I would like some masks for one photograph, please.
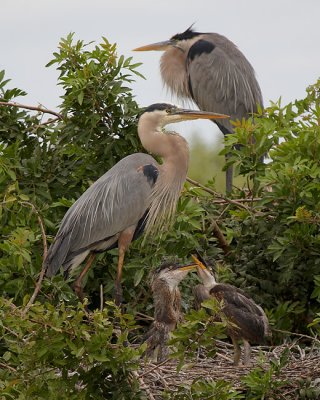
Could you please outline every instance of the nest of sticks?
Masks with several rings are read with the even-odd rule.
[[[280,370],[280,372],[272,376],[272,380],[284,381],[281,387],[281,393],[276,399],[302,399],[299,396],[299,391],[302,387],[302,382],[307,382],[320,391],[320,349],[319,345],[307,349],[300,347],[297,343],[272,347],[252,347],[251,366],[233,366],[233,347],[228,343],[217,341],[217,352],[215,358],[210,358],[206,356],[205,352],[200,352],[196,358],[188,358],[182,369],[178,373],[177,370],[178,361],[169,359],[159,364],[155,364],[149,361],[141,363],[140,370],[134,374],[139,381],[141,389],[145,392],[148,399],[153,400],[158,400],[163,399],[163,392],[166,391],[172,394],[178,390],[182,386],[191,386],[194,381],[201,379],[206,379],[215,381],[222,380],[231,383],[234,388],[240,390],[245,390],[244,385],[241,379],[253,369],[259,366],[262,370],[267,371],[270,367],[270,361],[276,362],[279,360],[285,349],[288,349],[287,362]]]

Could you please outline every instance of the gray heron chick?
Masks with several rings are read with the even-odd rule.
[[[151,281],[151,287],[153,295],[154,305],[154,321],[146,336],[147,349],[145,354],[149,357],[157,351],[157,362],[162,362],[168,356],[168,350],[166,344],[170,334],[175,328],[177,324],[181,319],[181,298],[180,291],[178,287],[179,283],[183,280],[190,270],[195,269],[195,264],[183,266],[173,263],[164,263],[154,271]]]
[[[200,260],[193,256],[193,260],[197,263],[197,272],[203,284],[197,285],[194,289],[195,307],[200,308],[202,302],[213,297],[223,303],[222,312],[233,325],[228,328],[227,332],[231,339],[234,347],[234,365],[239,365],[241,354],[241,349],[238,341],[242,339],[244,347],[243,365],[248,365],[250,361],[251,347],[250,343],[258,344],[262,344],[267,337],[271,336],[271,332],[268,320],[262,308],[253,301],[245,292],[238,288],[229,284],[217,283],[215,278]]]
[[[232,41],[217,33],[204,33],[196,32],[190,27],[185,32],[174,35],[168,40],[151,44],[134,49],[134,51],[164,51],[160,61],[160,69],[162,80],[172,93],[179,98],[193,100],[201,110],[212,111],[230,115],[230,119],[216,122],[223,134],[233,133],[233,127],[230,120],[240,120],[250,118],[258,109],[258,105],[263,106],[262,94],[252,66],[244,55]],[[227,173],[226,191],[230,192],[232,188],[232,168]]]
[[[46,276],[50,277],[58,273],[61,267],[66,272],[77,267],[89,256],[86,265],[75,282],[74,288],[79,298],[83,298],[82,280],[92,264],[96,254],[114,248],[118,248],[119,255],[115,285],[115,301],[119,306],[122,296],[121,279],[125,253],[130,243],[142,234],[145,229],[149,232],[162,228],[172,219],[181,190],[187,175],[189,156],[188,144],[182,136],[173,132],[163,130],[163,127],[170,123],[201,118],[207,119],[226,118],[227,116],[220,114],[182,109],[169,104],[159,103],[147,107],[139,118],[138,125],[138,134],[143,147],[149,152],[162,158],[161,165],[150,155],[142,153],[131,154],[121,160],[89,187],[69,209],[62,220],[57,234],[49,249],[45,262]]]

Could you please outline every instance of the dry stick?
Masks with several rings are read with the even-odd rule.
[[[39,112],[51,114],[59,118],[59,119],[63,119],[62,115],[56,112],[42,107],[36,106],[31,106],[18,103],[14,102],[0,102],[0,106],[11,106],[15,107],[22,108],[35,111],[39,111]]]
[[[132,375],[137,379],[140,384],[141,388],[145,391],[147,395],[150,400],[155,400],[155,398],[149,388],[146,384],[142,378],[137,372],[138,371],[131,371]]]
[[[14,368],[8,365],[4,364],[0,362],[0,368],[7,369],[13,372],[17,372],[18,371]]]
[[[103,285],[101,283],[100,285],[100,309],[101,313],[103,311],[104,301],[103,289]]]
[[[139,375],[140,379],[141,378],[146,375],[147,375],[153,371],[157,369],[163,365],[170,361],[170,360],[168,357],[167,359],[159,363],[150,369],[146,371]]]
[[[54,123],[60,120],[62,118],[58,117],[56,118],[50,118],[46,121],[39,124],[33,127],[34,129],[47,125]]]
[[[302,334],[300,334],[284,330],[274,329],[272,329],[273,331],[281,333],[289,334],[294,336],[298,336],[298,337],[311,339],[313,341],[318,342],[316,343],[320,344],[320,340],[314,337],[308,335]]]
[[[240,202],[235,200],[230,199],[215,191],[190,178],[188,176],[186,180],[190,183],[202,189],[208,193],[223,200],[228,203],[232,204],[240,208],[244,209],[249,212],[251,212],[249,208]]]
[[[40,227],[43,243],[43,259],[42,266],[39,278],[36,284],[35,290],[34,291],[32,295],[23,312],[23,316],[27,313],[31,306],[34,302],[41,288],[42,282],[44,278],[46,270],[45,270],[44,266],[44,262],[46,258],[47,254],[47,243],[45,231],[43,222],[39,212],[33,204],[29,202],[24,201],[20,203],[20,204],[28,206],[32,208],[32,210],[37,216]]]

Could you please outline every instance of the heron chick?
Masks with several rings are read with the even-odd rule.
[[[189,156],[188,144],[183,137],[173,132],[163,130],[166,124],[195,119],[205,119],[228,118],[221,114],[183,109],[170,104],[158,103],[147,107],[141,115],[138,124],[138,134],[142,145],[149,152],[163,159],[161,165],[150,155],[143,153],[132,154],[122,159],[88,188],[70,208],[65,215],[60,225],[59,231],[50,247],[45,261],[46,275],[50,277],[58,273],[61,267],[66,273],[79,265],[89,256],[85,266],[74,285],[75,290],[81,301],[83,297],[82,280],[92,264],[96,254],[110,249],[117,248],[119,253],[115,289],[115,298],[116,304],[120,305],[122,297],[121,279],[125,253],[131,242],[139,237],[146,228],[147,232],[158,230],[172,220],[181,191],[187,175]]]
[[[181,281],[185,278],[189,271],[195,268],[195,264],[183,266],[172,263],[164,263],[154,271],[151,281],[151,287],[153,295],[154,305],[154,321],[146,336],[146,341],[147,345],[146,356],[150,357],[157,352],[157,362],[161,362],[167,358],[168,353],[168,349],[166,344],[169,338],[170,332],[172,332],[181,318],[181,295],[178,286]]]
[[[231,322],[231,326],[227,328],[227,333],[231,338],[234,349],[234,366],[239,365],[241,354],[241,349],[239,344],[239,340],[243,340],[244,351],[243,364],[247,366],[250,362],[251,348],[250,343],[259,344],[264,343],[265,339],[271,336],[271,331],[267,317],[262,308],[258,305],[242,290],[230,284],[224,284],[216,282],[214,275],[210,273],[202,261],[193,256],[193,258],[197,265],[197,272],[203,283],[194,287],[195,307],[200,308],[202,302],[213,297],[222,302],[222,312],[227,318]]]

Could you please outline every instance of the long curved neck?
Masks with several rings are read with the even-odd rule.
[[[161,157],[164,162],[159,167],[160,173],[150,197],[150,204],[146,233],[150,232],[151,229],[156,226],[160,228],[170,225],[183,186],[187,176],[189,160],[189,149],[186,140],[178,134],[168,132],[164,133],[161,130],[161,119],[157,123],[146,114],[145,118],[140,118],[138,126],[138,133],[142,144],[145,149],[150,152]]]
[[[144,148],[149,152],[162,158],[163,163],[160,167],[168,180],[168,184],[173,181],[185,181],[187,173],[189,161],[189,149],[188,144],[184,138],[177,134],[168,132],[163,133],[160,126],[156,126],[154,121],[147,118],[145,118],[141,124],[139,120],[138,129],[138,134]]]

